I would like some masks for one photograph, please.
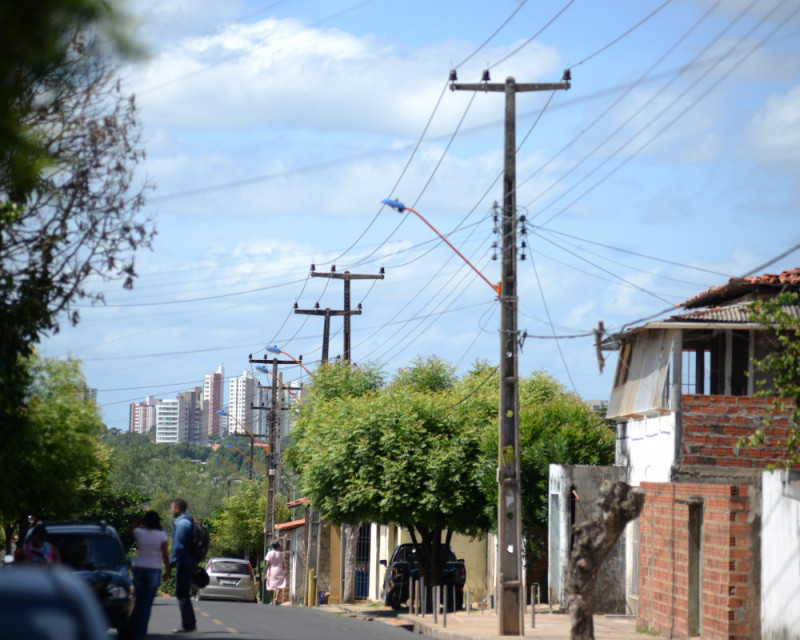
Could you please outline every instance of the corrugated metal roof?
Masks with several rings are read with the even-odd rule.
[[[724,322],[749,323],[752,312],[749,302],[721,307],[714,307],[689,313],[672,316],[664,321],[709,321]],[[795,305],[782,307],[791,317],[800,319],[800,306]]]

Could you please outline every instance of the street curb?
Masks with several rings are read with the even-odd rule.
[[[462,635],[451,631],[445,628],[432,627],[417,620],[411,620],[406,618],[405,613],[398,619],[407,619],[407,626],[411,626],[411,631],[416,635],[422,635],[434,638],[440,638],[446,640],[475,640],[474,637]]]

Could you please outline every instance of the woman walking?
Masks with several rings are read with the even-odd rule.
[[[142,518],[131,527],[132,532],[136,540],[138,553],[134,561],[133,577],[136,599],[133,617],[134,632],[136,640],[145,640],[153,603],[161,581],[161,572],[162,560],[166,569],[165,577],[170,578],[169,552],[166,533],[162,530],[159,515],[154,511],[147,511]]]
[[[284,570],[283,554],[281,550],[280,542],[276,541],[272,543],[272,548],[267,554],[265,558],[265,577],[266,587],[270,594],[271,603],[275,605],[279,605],[281,600],[282,591],[286,586],[286,580]]]

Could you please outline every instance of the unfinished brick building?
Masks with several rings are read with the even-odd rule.
[[[762,637],[761,496],[762,469],[783,457],[781,445],[791,429],[788,412],[776,415],[768,428],[764,420],[773,408],[771,399],[754,396],[764,375],[754,368],[753,362],[775,348],[770,332],[750,321],[750,302],[771,297],[785,290],[800,291],[800,268],[781,273],[735,280],[702,293],[683,304],[687,312],[640,326],[606,340],[605,347],[620,350],[608,414],[618,424],[617,464],[627,467],[629,483],[642,486],[646,494],[645,508],[639,520],[630,525],[626,535],[626,594],[629,610],[637,616],[639,626],[673,638],[697,637],[712,640],[739,640]],[[764,427],[768,441],[764,447],[738,449],[738,439]],[[800,319],[800,307],[790,307],[790,312]]]

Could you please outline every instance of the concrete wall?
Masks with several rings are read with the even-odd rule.
[[[788,472],[781,470],[763,473],[762,480],[761,590],[761,628],[763,640],[800,640],[800,471]]]
[[[565,579],[570,554],[573,527],[589,520],[597,514],[597,501],[599,490],[604,482],[626,481],[627,468],[615,466],[555,465],[549,466],[549,516],[550,522],[548,538],[548,585],[554,604],[565,602]],[[625,542],[622,536],[607,557],[599,576],[595,596],[595,611],[599,613],[612,613],[623,614],[628,612],[625,594]]]

